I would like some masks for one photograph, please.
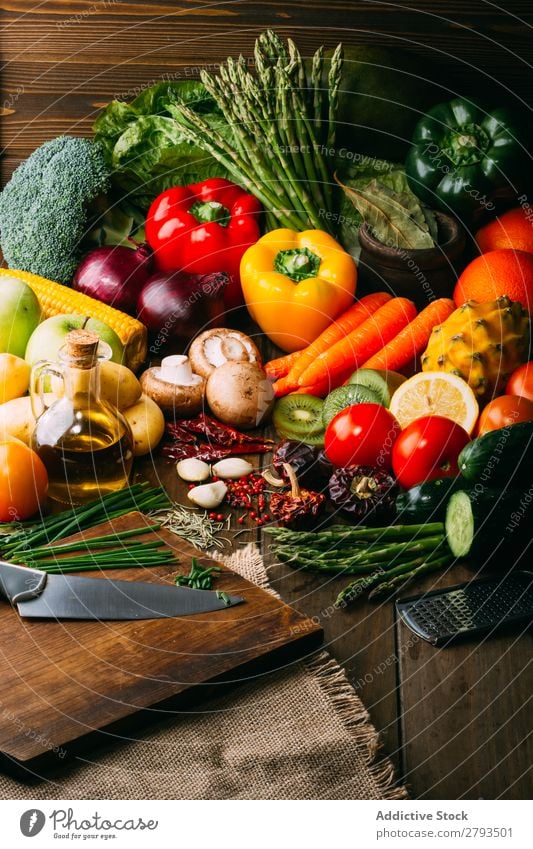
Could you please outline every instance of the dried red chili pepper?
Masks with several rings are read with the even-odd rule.
[[[231,427],[220,422],[204,413],[200,413],[199,415],[191,419],[185,419],[180,421],[178,427],[192,433],[202,436],[218,445],[225,445],[230,446],[242,444],[253,444],[262,443],[266,445],[271,445],[275,442],[269,439],[259,438],[243,433]],[[169,430],[175,426],[169,425]]]
[[[239,445],[231,447],[210,445],[204,443],[200,444],[196,443],[176,443],[163,445],[161,449],[161,454],[168,458],[176,460],[194,458],[208,462],[214,461],[241,454],[262,453],[269,450],[268,447],[259,444],[254,447],[254,444],[248,445]]]
[[[177,423],[167,422],[166,427],[166,432],[173,440],[172,444],[163,445],[161,449],[162,455],[175,460],[193,458],[200,459],[208,462],[242,454],[266,453],[271,450],[272,440],[252,436],[238,431],[221,423],[201,412],[196,418],[181,420]],[[199,442],[198,437],[204,438],[205,442]]]
[[[367,466],[353,466],[336,469],[329,480],[329,496],[334,505],[340,508],[357,519],[366,523],[373,523],[385,522],[393,518],[395,501],[398,493],[398,486],[395,480],[385,471]]]
[[[312,528],[316,519],[325,507],[326,498],[324,494],[306,489],[300,489],[296,475],[290,464],[284,463],[283,468],[291,484],[291,491],[284,493],[272,493],[270,500],[270,513],[280,524],[298,530]]]

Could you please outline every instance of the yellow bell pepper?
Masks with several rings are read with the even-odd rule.
[[[308,230],[300,233],[287,229],[276,229],[266,234],[245,252],[241,260],[240,275],[244,297],[251,316],[265,334],[284,351],[291,352],[309,345],[335,318],[352,304],[356,287],[357,269],[354,261],[330,235],[320,230]]]

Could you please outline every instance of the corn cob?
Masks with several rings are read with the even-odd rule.
[[[84,294],[30,272],[0,268],[0,283],[2,277],[16,277],[29,285],[37,297],[42,311],[43,319],[60,314],[71,314],[84,315],[104,322],[116,332],[124,346],[124,362],[132,371],[136,371],[144,361],[147,355],[147,329],[141,322],[125,313]]]

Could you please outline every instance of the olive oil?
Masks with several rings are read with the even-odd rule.
[[[43,408],[38,418],[32,439],[32,446],[45,464],[49,479],[48,495],[53,500],[74,505],[94,500],[110,492],[121,489],[127,485],[133,461],[132,436],[128,423],[114,405],[100,399],[98,350],[108,352],[108,346],[100,342],[96,335],[83,330],[75,330],[68,334],[66,347],[60,352],[60,365],[47,363],[36,367],[32,380],[32,400],[34,407]],[[45,406],[42,388],[46,375],[60,373],[64,383],[64,395],[49,406]]]

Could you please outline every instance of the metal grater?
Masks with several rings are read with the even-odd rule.
[[[396,605],[400,617],[413,632],[433,645],[438,646],[473,636],[479,636],[507,626],[521,624],[533,621],[533,573],[519,571],[500,578],[474,581],[398,601]]]

